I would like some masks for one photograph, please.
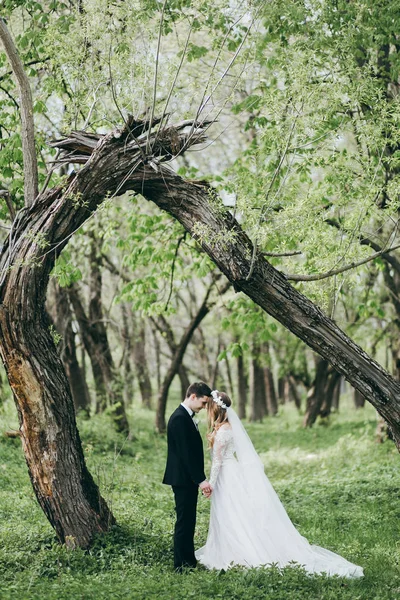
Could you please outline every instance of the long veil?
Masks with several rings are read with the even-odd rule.
[[[252,546],[258,548],[258,554],[261,563],[277,562],[281,567],[293,561],[305,566],[306,570],[310,572],[325,572],[350,577],[359,577],[363,575],[363,569],[349,562],[342,557],[324,548],[310,544],[307,539],[299,533],[291,521],[284,507],[264,471],[264,466],[253,445],[241,421],[233,408],[227,407],[227,413],[232,432],[236,456],[240,472],[241,489],[237,491],[245,505],[243,508],[250,516],[249,528],[252,532]]]
[[[252,442],[240,419],[232,407],[227,407],[228,420],[231,426],[234,442],[236,456],[241,472],[243,483],[248,492],[249,508],[257,511],[257,518],[263,521],[268,520],[272,502],[274,510],[278,512],[280,517],[284,522],[291,527],[293,526],[287,514],[274,489],[264,471],[264,466],[254,447]]]

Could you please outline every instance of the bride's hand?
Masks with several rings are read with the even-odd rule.
[[[204,496],[208,498],[211,496],[212,492],[212,487],[208,481],[207,480],[203,482],[199,485],[199,486]]]

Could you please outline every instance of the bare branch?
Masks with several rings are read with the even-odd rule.
[[[157,47],[154,78],[153,89],[153,100],[151,109],[150,120],[150,124],[148,132],[146,147],[146,152],[149,153],[150,147],[150,138],[153,121],[154,117],[156,101],[157,87],[158,70],[160,54],[160,50],[162,31],[163,24],[166,4],[168,0],[164,0],[161,14]]]
[[[4,198],[5,201],[9,212],[10,214],[11,221],[13,222],[15,218],[16,214],[16,212],[13,204],[11,200],[10,192],[7,190],[0,190],[0,198]]]
[[[167,310],[172,294],[173,290],[173,281],[174,277],[175,265],[181,243],[186,239],[187,234],[186,230],[181,237],[179,239],[177,243],[174,256],[171,270],[170,285],[170,289],[168,298],[164,310]]]
[[[260,254],[261,256],[276,257],[284,257],[291,256],[300,255],[303,253],[300,251],[293,251],[289,252],[280,253],[266,252],[261,252]]]
[[[337,269],[333,269],[327,272],[319,274],[311,275],[305,275],[290,274],[286,275],[286,279],[294,281],[313,281],[325,279],[331,277],[362,265],[375,259],[382,256],[382,255],[393,251],[400,248],[400,244],[391,248],[377,252],[372,255],[361,260],[357,262],[353,262],[349,264]]]
[[[24,168],[24,191],[25,205],[28,207],[32,205],[38,194],[38,174],[37,159],[35,145],[33,110],[33,104],[31,91],[29,81],[27,77],[21,60],[13,40],[4,21],[0,16],[0,39],[2,42],[16,80],[20,95],[21,113],[21,132]]]

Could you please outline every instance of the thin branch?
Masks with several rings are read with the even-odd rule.
[[[261,252],[260,254],[261,256],[276,257],[284,257],[297,255],[301,255],[302,253],[302,251],[293,251],[289,252],[278,253],[268,252]]]
[[[165,102],[163,111],[161,116],[159,129],[155,137],[153,145],[154,146],[158,138],[158,135],[161,129],[163,123],[164,117],[165,119],[167,109],[172,93],[175,88],[176,82],[180,73],[186,53],[191,34],[193,25],[193,20],[190,26],[189,31],[187,36],[185,45],[182,54],[180,62],[178,67],[172,84],[169,91]]]
[[[9,191],[7,190],[0,190],[0,198],[4,198],[5,201],[10,215],[11,221],[13,222],[15,218],[16,214],[16,212],[13,204],[11,200],[11,196]]]
[[[382,256],[383,254],[388,253],[400,248],[400,244],[391,248],[377,252],[372,255],[357,262],[353,262],[340,268],[334,270],[332,269],[329,271],[321,274],[309,275],[303,274],[305,275],[290,274],[284,275],[288,280],[297,281],[313,281],[325,279],[330,277],[344,272],[362,265],[375,259]]]
[[[173,290],[173,281],[174,277],[175,265],[180,246],[182,242],[186,239],[187,234],[186,230],[183,235],[180,237],[176,246],[175,252],[172,264],[170,282],[170,289],[168,298],[164,310],[167,310],[172,294]]]
[[[50,57],[48,57],[41,59],[37,59],[30,61],[23,65],[25,67],[24,68],[29,66],[37,64],[44,63],[50,60]],[[13,71],[11,70],[4,73],[4,74],[0,76],[0,81],[5,80],[8,75],[12,75],[13,73]]]
[[[288,152],[293,133],[298,119],[298,115],[296,115],[293,120],[293,121],[288,137],[285,147],[274,173],[267,191],[265,201],[261,209],[259,219],[259,226],[264,217],[268,206],[267,201],[270,193],[277,177],[281,169],[284,160]],[[254,241],[252,257],[249,272],[246,278],[247,281],[251,279],[253,272],[255,264],[257,251],[257,238]]]
[[[156,100],[157,88],[158,69],[159,63],[160,53],[160,49],[162,33],[162,29],[164,18],[166,4],[168,0],[164,0],[161,14],[159,32],[158,37],[156,58],[154,78],[153,89],[153,101],[151,109],[146,147],[146,154],[148,154],[150,150],[150,140],[151,132],[154,116]]]
[[[35,199],[38,194],[38,169],[35,142],[32,95],[29,82],[22,62],[15,45],[4,20],[0,16],[0,39],[2,42],[16,80],[20,96],[21,108],[21,132],[24,168],[24,191],[25,205],[28,207],[32,206]]]
[[[47,188],[54,170],[57,168],[57,164],[56,164],[50,168],[48,173],[46,177],[46,179],[40,192],[42,195]],[[54,162],[57,163],[57,160],[60,155],[62,149],[58,149],[56,153],[55,159]]]

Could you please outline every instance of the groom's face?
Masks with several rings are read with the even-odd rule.
[[[192,410],[196,413],[197,413],[206,406],[209,400],[209,396],[204,396],[198,397],[194,394],[193,393],[191,400],[192,400],[191,404]]]

